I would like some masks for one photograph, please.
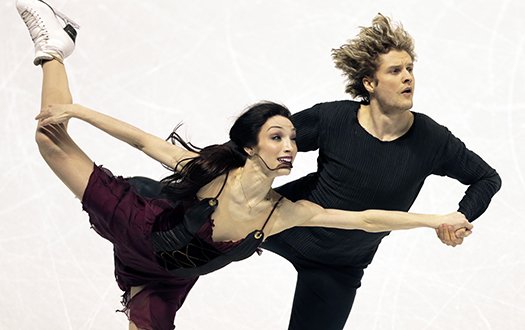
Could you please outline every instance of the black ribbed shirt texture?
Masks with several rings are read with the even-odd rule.
[[[369,134],[357,121],[357,114],[360,104],[353,101],[337,101],[318,104],[311,108],[295,114],[292,120],[297,130],[297,143],[300,151],[318,150],[318,171],[279,188],[280,193],[292,200],[307,199],[327,208],[354,210],[379,209],[408,211],[414,202],[426,178],[432,174],[451,177],[468,186],[458,208],[471,222],[486,210],[492,197],[500,189],[501,181],[496,171],[469,149],[445,127],[438,124],[426,115],[414,112],[414,122],[408,132],[394,141],[383,142]],[[300,254],[312,261],[327,264],[364,268],[371,262],[380,242],[388,233],[369,233],[358,230],[345,230],[325,228],[297,227],[283,232],[279,235]]]

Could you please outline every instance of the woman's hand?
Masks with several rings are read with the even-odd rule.
[[[447,214],[441,216],[440,222],[447,225],[452,226],[454,231],[456,231],[462,228],[464,228],[470,231],[473,227],[473,226],[466,218],[462,213],[458,212],[455,212]]]
[[[39,121],[39,125],[41,127],[54,124],[67,123],[70,118],[74,117],[75,112],[79,110],[82,106],[75,104],[53,104],[47,106],[43,108],[39,114],[34,118]]]

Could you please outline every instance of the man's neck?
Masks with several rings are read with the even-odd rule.
[[[382,141],[393,141],[405,134],[409,130],[412,125],[414,116],[409,110],[395,111],[382,111],[379,107],[371,105],[361,105],[358,112],[357,116],[359,124],[371,135]]]

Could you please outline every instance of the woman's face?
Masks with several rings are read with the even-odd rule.
[[[258,135],[258,143],[256,147],[247,150],[249,154],[258,155],[270,171],[274,171],[278,175],[288,175],[291,170],[293,161],[297,153],[297,148],[295,140],[296,136],[296,132],[292,122],[287,118],[279,115],[269,118],[261,128]]]

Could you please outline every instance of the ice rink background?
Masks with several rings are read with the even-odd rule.
[[[283,103],[295,112],[319,102],[346,98],[343,78],[333,66],[329,52],[356,34],[358,26],[367,25],[378,11],[401,21],[415,39],[418,58],[415,71],[417,83],[414,111],[424,112],[448,128],[501,173],[504,185],[485,214],[475,224],[474,233],[458,248],[443,246],[432,230],[424,229],[393,233],[385,239],[365,276],[346,329],[463,329],[525,329],[525,89],[522,84],[525,73],[525,2],[516,0],[490,1],[337,1],[233,1],[170,1],[58,0],[51,2],[81,24],[75,53],[66,60],[74,101],[95,108],[163,137],[181,120],[183,135],[199,146],[226,141],[228,128],[244,107],[263,98]],[[112,246],[93,232],[79,202],[52,173],[38,154],[33,135],[39,104],[41,69],[32,65],[33,48],[27,30],[15,11],[14,1],[0,1],[0,101],[2,108],[0,131],[0,329],[128,329],[125,316],[114,311],[120,307],[120,291],[113,280]],[[286,329],[295,283],[295,272],[289,263],[267,251],[260,257],[256,256],[200,279],[176,318],[177,329]],[[70,133],[93,160],[122,175],[144,175],[159,179],[168,173],[159,165],[133,149],[80,122],[71,121]],[[429,177],[412,211],[445,213],[456,209],[465,187],[449,178]],[[292,176],[275,183],[279,184],[315,170],[315,153],[299,155]]]

